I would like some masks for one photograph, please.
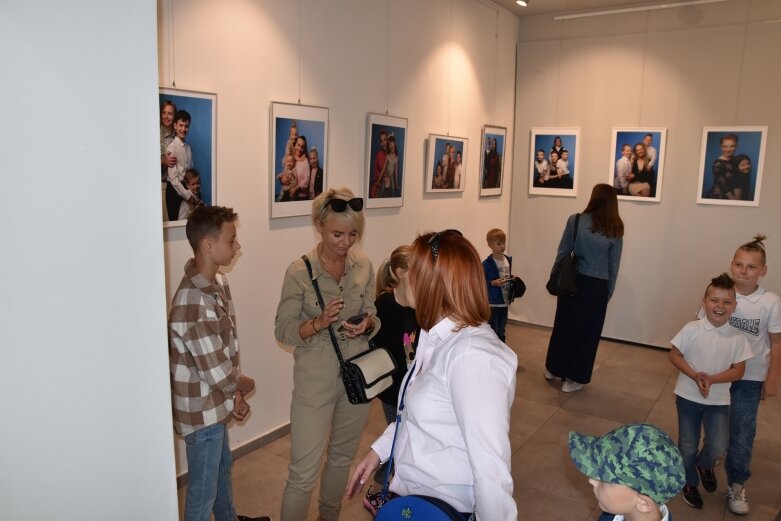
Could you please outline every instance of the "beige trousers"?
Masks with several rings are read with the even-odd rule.
[[[338,366],[334,368],[335,356],[320,346],[314,346],[307,348],[297,348],[295,354],[294,387],[290,418],[291,424],[291,459],[288,478],[283,498],[281,521],[302,521],[306,519],[311,493],[322,465],[324,451],[325,459],[320,481],[319,514],[325,521],[337,521],[351,464],[357,450],[369,413],[369,404],[357,405],[350,404],[342,383],[338,376]]]

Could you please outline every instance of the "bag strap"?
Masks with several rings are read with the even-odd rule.
[[[324,310],[325,305],[319,286],[317,279],[313,275],[312,267],[307,255],[302,255],[302,258],[306,266],[310,280],[314,289],[321,309]],[[338,341],[331,325],[330,322],[327,327],[328,332],[338,360],[339,361],[340,369],[343,371],[345,365],[345,361],[339,348]]]
[[[404,400],[408,386],[414,374],[417,362],[415,362],[409,372],[409,376],[405,382],[402,392],[400,401],[397,412],[395,425],[394,436],[393,440],[384,482],[380,497],[385,501],[389,491],[390,478],[394,465],[394,455],[398,432],[401,421],[401,415],[404,408]]]
[[[575,250],[576,241],[578,232],[579,225],[580,213],[577,213],[574,225],[574,230],[573,243],[571,255],[574,256]]]

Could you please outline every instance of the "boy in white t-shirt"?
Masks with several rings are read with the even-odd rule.
[[[713,469],[727,449],[729,430],[730,383],[743,377],[747,360],[753,356],[748,342],[741,333],[729,324],[729,320],[736,307],[736,294],[733,280],[725,273],[712,279],[706,290],[702,303],[705,318],[690,322],[671,340],[670,361],[680,372],[675,389],[679,431],[678,447],[683,458],[686,477],[686,484],[682,490],[684,502],[694,508],[703,508],[703,501],[697,487],[701,479],[705,489],[710,492],[716,490],[716,481]],[[698,453],[701,432],[704,427],[704,439],[702,448]]]

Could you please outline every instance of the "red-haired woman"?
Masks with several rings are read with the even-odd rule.
[[[490,313],[481,260],[473,245],[455,230],[420,235],[411,246],[409,265],[407,302],[414,308],[421,331],[414,364],[405,377],[402,386],[403,405],[396,422],[390,425],[357,467],[347,486],[347,494],[350,498],[371,476],[381,461],[388,460],[398,422],[394,453],[394,474],[389,491],[399,495],[420,494],[444,500],[467,518],[474,512],[477,520],[516,520],[517,508],[512,496],[513,484],[510,469],[509,417],[514,395],[517,361],[515,353],[498,339],[486,322]]]
[[[622,251],[623,223],[619,215],[616,193],[612,186],[598,183],[593,189],[589,203],[579,218],[577,234],[573,244],[576,214],[569,217],[559,245],[556,262],[574,250],[578,259],[577,294],[573,297],[558,297],[555,318],[546,360],[545,379],[552,380],[557,377],[565,380],[561,389],[565,392],[577,391],[590,382],[595,358],[605,319],[607,304],[614,291]]]

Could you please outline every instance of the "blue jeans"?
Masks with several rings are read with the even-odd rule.
[[[496,334],[499,339],[503,342],[505,341],[505,330],[508,319],[508,307],[494,307],[490,307],[491,313],[489,324]]]
[[[731,398],[729,432],[729,444],[725,466],[729,484],[736,483],[744,484],[751,475],[749,467],[751,460],[754,440],[756,433],[757,414],[764,382],[745,380],[740,380],[732,383],[730,390]]]
[[[729,405],[705,405],[676,396],[676,403],[678,414],[679,437],[678,446],[682,456],[686,475],[686,485],[696,487],[699,483],[699,477],[696,466],[706,469],[712,469],[727,450],[729,431]],[[701,431],[704,425],[704,440],[702,449],[698,452]]]
[[[227,426],[222,424],[215,424],[197,430],[185,437],[188,468],[188,482],[184,517],[185,521],[209,521],[212,511],[216,521],[235,521],[237,517],[233,504],[231,478],[232,457],[229,446]]]

